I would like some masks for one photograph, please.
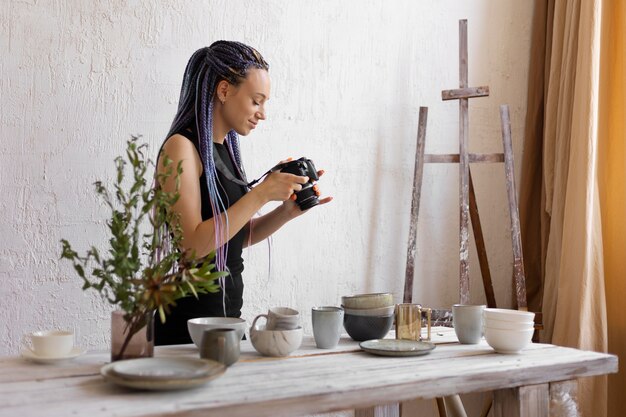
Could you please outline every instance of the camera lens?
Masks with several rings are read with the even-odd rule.
[[[296,193],[296,202],[302,211],[307,210],[319,204],[319,199],[313,189],[313,185],[309,182],[310,183],[305,184],[301,190]]]

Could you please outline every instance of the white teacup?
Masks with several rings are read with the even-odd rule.
[[[56,357],[61,357],[68,354],[72,351],[74,344],[74,334],[72,331],[56,330],[49,330],[45,331],[38,331],[25,335],[23,341],[23,345],[32,351],[36,356],[53,358]]]

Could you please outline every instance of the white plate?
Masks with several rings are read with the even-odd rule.
[[[176,360],[195,361],[199,367],[209,364],[210,370],[206,375],[199,377],[178,379],[180,378],[167,378],[146,376],[141,378],[127,378],[120,376],[112,371],[116,363],[111,363],[106,365],[101,368],[101,375],[109,382],[122,386],[135,389],[146,390],[176,390],[194,388],[202,385],[222,375],[226,370],[226,366],[218,362],[209,360],[184,358],[167,358],[169,360]],[[137,360],[143,360],[147,362],[153,362],[153,364],[158,364],[166,358],[145,358]]]
[[[139,359],[124,360],[113,363],[110,372],[125,379],[162,380],[181,379],[200,378],[208,376],[215,367],[214,363],[206,361],[202,361],[192,358],[137,358]]]
[[[75,347],[67,354],[62,356],[54,357],[44,357],[36,355],[31,349],[25,348],[22,352],[22,357],[28,360],[39,363],[55,363],[72,359],[84,354],[87,350],[79,347]]]

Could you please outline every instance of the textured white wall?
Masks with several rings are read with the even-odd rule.
[[[285,156],[308,156],[328,172],[319,186],[336,201],[293,222],[274,235],[271,274],[268,274],[268,248],[264,243],[246,251],[244,318],[250,320],[271,305],[289,305],[304,312],[307,331],[311,305],[339,304],[341,295],[367,291],[390,291],[402,296],[418,112],[419,106],[429,106],[427,152],[456,152],[458,144],[458,104],[440,100],[440,90],[458,87],[458,19],[469,19],[470,85],[490,85],[492,97],[473,100],[470,105],[471,151],[501,152],[498,105],[511,104],[514,147],[519,163],[525,110],[531,3],[513,0],[381,1],[164,1],[0,0],[0,213],[0,355],[19,353],[19,339],[24,332],[53,327],[75,328],[80,345],[90,348],[107,348],[110,307],[94,294],[81,291],[81,283],[67,262],[59,262],[60,238],[68,238],[77,248],[106,244],[104,224],[106,213],[93,193],[93,181],[111,179],[114,157],[122,153],[130,134],[142,134],[155,153],[173,117],[185,63],[193,51],[218,39],[240,40],[258,48],[270,64],[273,84],[268,120],[242,142],[247,173],[254,178]],[[414,299],[432,307],[449,306],[458,300],[458,166],[427,166],[424,173]],[[475,168],[475,180],[498,302],[510,304],[511,251],[504,177],[501,164]],[[475,254],[471,257],[472,302],[485,301]]]

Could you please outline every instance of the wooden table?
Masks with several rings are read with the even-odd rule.
[[[339,346],[331,351],[316,349],[311,337],[305,337],[302,348],[289,358],[274,359],[259,357],[248,342],[242,342],[242,358],[221,377],[200,388],[183,391],[158,392],[134,391],[108,384],[99,374],[100,367],[109,361],[108,352],[92,352],[68,362],[52,365],[34,364],[17,357],[0,358],[0,416],[22,417],[35,416],[170,416],[295,416],[356,408],[356,416],[399,415],[399,402],[416,398],[430,398],[481,391],[494,391],[494,416],[547,416],[551,389],[575,387],[575,378],[617,372],[618,363],[617,356],[535,343],[518,355],[496,354],[484,341],[477,345],[459,345],[446,331],[440,330],[436,333],[437,348],[428,355],[402,358],[377,357],[360,351],[357,343],[343,337]],[[158,347],[155,356],[198,356],[194,345]]]

